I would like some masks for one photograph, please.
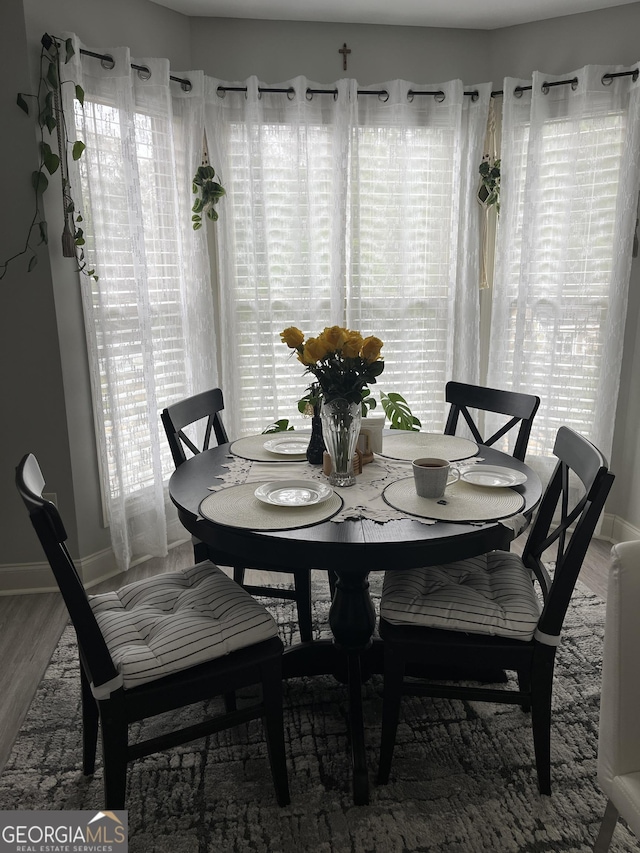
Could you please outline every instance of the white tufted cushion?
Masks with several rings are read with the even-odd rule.
[[[208,661],[277,636],[278,630],[275,621],[265,608],[209,560],[181,571],[168,573],[127,585],[116,591],[88,597],[91,605],[125,689],[158,679],[177,671]],[[109,686],[115,690],[117,683]]]
[[[516,638],[527,641],[532,639],[539,618],[540,608],[531,579],[531,573],[518,556],[509,552],[495,551],[474,558],[450,564],[416,569],[385,572],[380,614],[387,622],[398,625],[411,625]]]

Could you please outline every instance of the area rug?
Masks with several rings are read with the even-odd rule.
[[[579,584],[571,605],[557,659],[552,738],[552,797],[538,794],[529,717],[519,707],[419,698],[405,699],[389,785],[375,786],[381,715],[381,680],[378,676],[363,686],[371,797],[370,806],[354,806],[351,798],[344,686],[329,677],[290,680],[285,687],[285,718],[291,805],[280,809],[275,802],[261,726],[259,722],[130,764],[127,798],[131,853],[302,853],[441,853],[534,853],[591,851],[606,803],[595,779],[604,611],[604,603]],[[81,732],[78,670],[73,630],[67,627],[51,661],[0,780],[0,809],[97,809],[102,806],[102,771],[87,779],[81,773]],[[313,583],[314,619],[317,632],[326,635],[329,601],[327,581],[322,577]],[[292,605],[264,599],[277,617],[286,643],[295,639],[296,629]],[[620,821],[611,848],[612,853],[640,851],[635,838]]]

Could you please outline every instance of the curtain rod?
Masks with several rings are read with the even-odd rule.
[[[601,78],[602,85],[610,85],[615,78],[631,76],[634,82],[639,78],[639,68],[629,71],[606,73]],[[98,53],[81,49],[80,54],[99,59],[104,68],[111,70],[115,65],[115,61],[111,55]],[[445,93],[441,90],[409,90],[407,94],[410,101],[415,96],[431,96],[441,103],[445,98]],[[550,88],[563,85],[571,85],[574,90],[578,84],[578,77],[569,79],[551,82],[544,81],[541,88],[546,95]],[[279,93],[286,94],[290,98],[295,97],[295,87],[282,88],[276,87],[258,87],[258,93]],[[308,99],[314,95],[329,94],[336,98],[338,93],[336,89],[317,89],[307,88],[305,95]],[[219,86],[217,91],[221,98],[228,92],[247,92],[247,87]],[[358,95],[375,95],[386,100],[390,96],[386,90],[357,90]],[[187,79],[170,75],[170,80],[180,83],[182,90],[188,93],[192,88],[191,82]],[[151,73],[148,67],[131,63],[131,67],[139,72],[142,79],[149,79]],[[514,90],[515,97],[520,97],[523,92],[532,90],[532,85],[526,86],[516,86]],[[464,96],[469,96],[475,101],[479,96],[478,90],[464,91]],[[504,94],[504,90],[496,90],[491,92],[491,97],[498,97]]]

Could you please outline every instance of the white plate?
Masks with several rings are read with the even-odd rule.
[[[469,483],[476,485],[495,488],[504,487],[509,487],[521,484],[527,480],[527,476],[523,473],[506,467],[479,464],[461,473],[461,479]]]
[[[280,455],[290,456],[297,455],[306,455],[306,451],[309,443],[309,436],[305,437],[286,437],[282,436],[277,438],[266,441],[263,446],[265,450]]]
[[[281,506],[304,506],[325,501],[333,494],[333,489],[328,485],[312,480],[281,480],[262,484],[253,492],[257,498],[265,503]]]

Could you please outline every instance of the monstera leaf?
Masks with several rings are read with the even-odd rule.
[[[391,392],[388,394],[381,392],[381,403],[386,416],[390,422],[390,428],[395,429],[409,431],[419,431],[421,424],[418,418],[413,415],[409,406],[405,399],[399,394],[395,392]]]

